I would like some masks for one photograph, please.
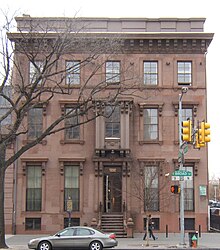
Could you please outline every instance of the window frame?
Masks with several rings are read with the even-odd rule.
[[[105,106],[105,138],[121,138],[121,113],[120,106],[118,105],[114,106],[109,105]],[[111,110],[109,111],[106,109],[110,108]],[[110,112],[110,116],[109,114]]]
[[[105,80],[106,82],[112,84],[110,83],[114,83],[119,84],[121,80],[121,62],[117,60],[112,60],[114,61],[109,60],[105,62]]]
[[[144,86],[158,86],[158,61],[146,61],[146,59],[143,63],[143,82]],[[146,68],[150,69],[148,70],[150,71],[146,72]],[[157,67],[152,67],[153,64],[157,65],[155,66]],[[155,72],[151,69],[155,69],[154,68],[156,69]],[[149,65],[149,67],[145,67],[147,66],[148,63]]]
[[[144,111],[143,118],[143,140],[146,141],[158,141],[159,139],[159,121],[158,108],[154,107],[155,108],[149,107],[145,107],[143,113]],[[152,120],[149,122],[147,122],[146,111],[148,110],[150,111],[150,115],[148,119]],[[156,116],[153,116],[151,115],[153,111],[156,111]],[[156,137],[154,138],[152,137],[152,133],[156,135]],[[151,121],[156,119],[156,123]],[[149,136],[146,135],[147,131],[149,134]],[[155,129],[156,127],[156,131]]]
[[[194,186],[194,178],[191,179],[193,180],[187,180],[184,185],[185,185],[184,190],[184,211],[194,211],[195,209],[195,196],[194,191],[195,193]],[[191,175],[194,176],[194,167],[190,164],[186,164],[183,166],[184,170],[189,171],[193,174]]]
[[[27,125],[28,129],[27,136],[28,140],[32,140],[37,138],[42,134],[43,130],[43,116],[45,115],[44,112],[44,107],[40,106],[36,106],[28,110],[27,119]],[[36,116],[35,110],[36,111],[38,110],[42,111],[41,112],[40,116]],[[31,118],[35,119],[32,121],[29,119]],[[36,128],[37,127],[39,128]]]
[[[159,166],[157,165],[150,165],[146,164],[144,167],[144,211],[160,211],[160,193],[159,186],[160,182],[159,173]],[[148,206],[147,202],[146,201],[146,195],[148,195],[149,193],[149,196],[148,203],[152,205],[154,206]],[[155,179],[148,179],[149,173],[152,174],[150,177],[154,178],[153,174],[154,176],[155,174]],[[147,181],[148,183],[149,181],[149,187],[148,185]],[[157,187],[152,187],[152,186],[156,186]]]
[[[35,61],[34,62],[34,63],[30,61],[29,62],[29,82],[30,84],[34,84],[39,76],[40,76],[44,67],[44,63],[43,60],[37,60]],[[40,79],[37,84],[40,85],[42,83],[42,79]],[[34,65],[35,63],[36,65],[36,66]]]
[[[72,109],[73,113],[76,109],[76,116],[67,118],[64,119],[64,127],[65,125],[64,134],[64,139],[65,141],[80,140],[80,124],[79,126],[80,120],[79,108],[72,106],[67,106],[67,105],[64,107],[65,111],[64,110],[66,116],[67,113],[67,110],[70,110],[68,111],[69,113]],[[72,125],[77,124],[79,124],[75,126],[70,128],[67,128],[65,127],[69,125],[67,124],[72,124]],[[66,135],[70,135],[71,133],[72,137]],[[76,133],[76,136],[72,136],[75,135]]]
[[[67,202],[69,197],[71,197],[72,203],[72,211],[78,212],[80,209],[80,164],[78,164],[73,162],[71,163],[64,163],[64,198],[63,203],[64,201],[63,207],[64,211],[67,211]],[[67,167],[68,168],[76,169],[77,173],[77,174],[74,178],[76,179],[77,177],[77,187],[75,188],[77,192],[75,192],[75,194],[77,193],[77,197],[75,198],[72,196],[74,195],[73,192],[69,193],[70,189],[73,191],[72,189],[73,189],[72,187],[67,189],[66,185],[67,183],[66,175],[67,171]],[[71,178],[72,176],[68,177]],[[75,186],[75,183],[74,184]]]
[[[66,60],[65,63],[66,76],[65,80],[65,84],[69,86],[79,86],[81,83],[81,61],[79,60]],[[73,64],[69,66],[68,65],[68,64]]]
[[[41,211],[42,209],[42,165],[39,163],[35,163],[37,164],[27,164],[26,177],[26,211]],[[31,181],[29,174],[29,172],[32,168],[32,170],[36,171],[37,168],[40,172],[38,177],[39,180],[38,180],[37,180],[35,175],[34,176],[34,185],[38,184],[35,182],[37,181],[39,184],[39,181],[40,180],[40,185],[38,188],[34,187],[29,187],[29,183],[32,184],[28,181]],[[33,193],[31,191],[38,191],[39,198],[37,200],[36,195],[36,193],[35,192]],[[29,198],[29,194],[34,194],[34,197]],[[29,204],[30,201],[33,204]],[[37,204],[38,203],[40,204]]]
[[[25,218],[25,231],[34,231],[41,230],[41,218],[37,217],[35,218]],[[32,228],[31,228],[27,226],[29,222],[30,225],[30,223],[32,224]],[[38,226],[39,224],[39,228]],[[39,223],[36,223],[37,222]]]
[[[182,61],[177,61],[177,81],[178,85],[191,85],[192,83],[192,61],[188,61],[180,60]],[[186,69],[189,68],[189,70]],[[188,68],[187,66],[188,64]]]

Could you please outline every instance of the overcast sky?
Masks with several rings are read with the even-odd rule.
[[[186,0],[182,1],[178,0],[137,0],[133,1],[123,0],[113,0],[109,1],[105,0],[64,0],[60,1],[44,0],[5,0],[0,7],[3,10],[8,10],[12,15],[15,11],[19,14],[29,14],[32,16],[63,16],[70,17],[68,16],[97,17],[141,17],[152,18],[169,17],[183,17],[187,18],[192,17],[202,17],[206,18],[205,27],[205,32],[215,33],[214,38],[208,50],[207,59],[207,77],[208,99],[208,121],[211,125],[211,141],[209,144],[209,169],[210,179],[214,176],[220,178],[220,165],[218,155],[220,152],[220,113],[218,109],[220,105],[217,100],[220,100],[220,81],[217,76],[220,69],[218,57],[220,57],[220,29],[218,24],[220,19],[218,0]]]

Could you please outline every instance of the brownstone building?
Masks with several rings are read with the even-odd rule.
[[[134,232],[143,232],[147,214],[151,213],[157,231],[179,232],[179,194],[171,194],[170,185],[179,183],[171,179],[172,173],[178,168],[179,136],[178,116],[179,104],[179,95],[184,87],[188,88],[182,99],[182,115],[184,120],[189,118],[195,122],[206,119],[207,106],[206,79],[206,56],[208,47],[214,34],[205,33],[203,29],[205,18],[163,18],[159,19],[137,18],[81,18],[86,28],[83,32],[98,39],[105,37],[120,36],[121,53],[103,54],[99,58],[103,65],[98,71],[99,81],[115,82],[115,87],[129,75],[130,83],[134,80],[133,93],[119,98],[113,111],[110,106],[96,106],[95,112],[114,112],[109,117],[101,116],[86,124],[49,136],[41,143],[26,152],[7,170],[5,206],[7,233],[49,233],[57,231],[67,225],[70,219],[67,209],[71,210],[71,224],[80,225],[96,225],[105,230],[111,229],[119,234],[126,235],[130,220],[134,221]],[[192,173],[192,178],[185,181],[185,229],[207,231],[208,206],[208,162],[207,147],[196,150],[193,144],[188,144],[188,152],[185,153],[184,168]],[[14,150],[27,142],[28,137],[35,135],[55,117],[68,110],[77,98],[77,91],[73,91],[71,98],[53,98],[47,106],[36,109],[27,115],[27,124],[32,124],[32,128],[28,133],[18,137]],[[63,23],[77,20],[61,18],[33,18],[29,16],[16,17],[19,32],[38,32],[49,24],[52,31],[61,32]],[[64,82],[73,85],[74,89],[79,89],[86,76],[90,74],[90,67],[68,73]],[[84,54],[80,52],[74,54],[68,53],[62,59],[63,65],[72,65],[84,59]],[[24,58],[23,66],[27,76],[31,76],[33,70],[28,60]],[[9,39],[19,37],[19,33],[9,33]],[[129,72],[124,70],[129,67]]]

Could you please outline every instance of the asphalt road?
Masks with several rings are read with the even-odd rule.
[[[149,241],[149,246],[146,246],[146,241],[143,241],[143,234],[134,234],[134,238],[118,238],[118,246],[113,249],[120,250],[141,250],[145,249],[149,250],[154,249],[152,250],[159,249],[176,249],[181,250],[192,249],[189,245],[189,240],[187,232],[185,238],[185,245],[180,244],[180,237],[179,233],[173,234],[169,234],[167,238],[165,234],[161,233],[155,235],[158,236],[158,239],[154,241],[151,238]],[[220,250],[220,233],[202,233],[200,238],[198,236],[198,243],[197,250],[201,249],[206,250]],[[9,249],[18,250],[28,250],[27,244],[30,239],[42,236],[43,235],[7,235],[6,238],[7,245],[9,246]]]

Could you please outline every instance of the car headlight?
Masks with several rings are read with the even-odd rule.
[[[31,239],[29,243],[32,244],[36,243],[38,241],[36,239],[32,239],[32,241]]]

